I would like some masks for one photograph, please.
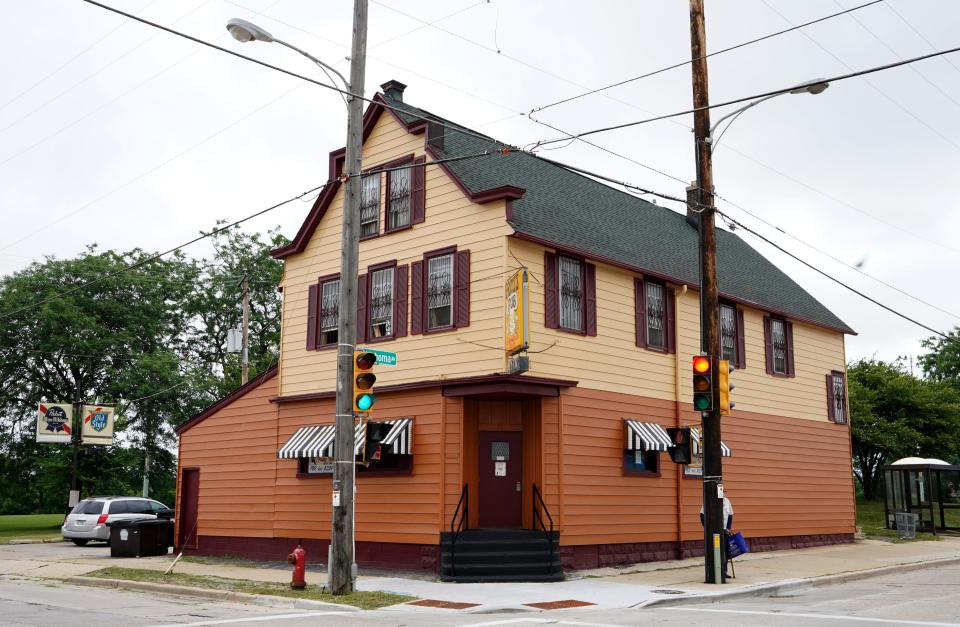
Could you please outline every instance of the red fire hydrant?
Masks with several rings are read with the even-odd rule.
[[[305,579],[306,553],[299,542],[297,546],[287,557],[288,562],[293,565],[293,571],[291,585],[292,589],[303,589],[306,585]]]

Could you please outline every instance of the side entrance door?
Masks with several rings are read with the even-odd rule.
[[[479,527],[484,528],[520,528],[522,524],[522,431],[481,431],[479,435],[480,450],[478,458],[479,466]]]
[[[180,490],[180,502],[175,514],[177,519],[178,529],[177,547],[191,546],[196,548],[196,531],[198,512],[199,480],[199,469],[183,469]]]

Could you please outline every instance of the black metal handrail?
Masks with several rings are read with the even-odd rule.
[[[532,505],[533,517],[535,524],[539,523],[539,528],[543,531],[548,541],[549,552],[552,560],[553,550],[554,523],[549,511],[544,502],[540,491],[537,485],[533,483],[532,498]],[[549,532],[541,514],[540,510],[545,513],[549,522]],[[538,511],[538,504],[540,508]]]
[[[468,529],[469,521],[468,511],[469,503],[468,490],[469,484],[464,484],[461,494],[450,525],[451,541],[450,548],[451,570],[451,576],[455,576],[455,548],[457,539],[460,532]],[[463,511],[458,522],[458,515],[461,511],[461,505]]]

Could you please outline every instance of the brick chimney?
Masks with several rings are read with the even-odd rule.
[[[406,85],[395,80],[391,80],[382,84],[381,88],[385,96],[396,101],[403,102],[403,93],[406,87]]]

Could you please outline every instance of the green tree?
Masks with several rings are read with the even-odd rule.
[[[875,360],[860,360],[847,367],[852,440],[855,474],[860,481],[867,499],[874,499],[878,496],[880,466],[905,456],[952,457],[960,450],[960,393],[952,386],[944,382],[919,379],[907,373],[901,361],[891,363]]]
[[[930,337],[921,343],[929,352],[919,357],[919,362],[927,378],[938,381],[949,381],[960,389],[960,327],[956,327],[947,333],[947,337]]]

